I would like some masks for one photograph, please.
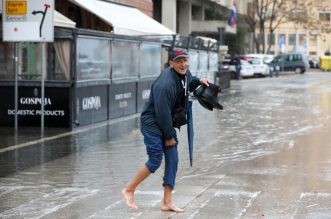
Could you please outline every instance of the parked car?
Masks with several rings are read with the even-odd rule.
[[[309,67],[308,57],[305,54],[301,53],[289,53],[285,54],[286,53],[276,56],[270,64],[269,63],[271,72],[285,71],[283,72],[294,71],[295,73],[299,73],[303,74]]]
[[[242,78],[253,77],[254,75],[254,71],[253,67],[248,61],[242,60],[241,61],[241,66],[240,75]],[[224,65],[228,65],[228,69],[231,73],[231,79],[235,79],[236,78],[236,74],[235,61],[233,60],[225,60],[221,63]]]
[[[219,64],[219,70],[221,71],[225,71],[229,70],[230,61],[220,61]]]
[[[248,57],[249,60],[256,59],[262,59],[264,63],[268,64],[269,63],[274,59],[274,56],[270,54],[247,54],[246,57]]]
[[[248,61],[242,60],[241,61],[241,66],[240,75],[242,78],[253,77],[254,75],[254,71],[253,67]]]
[[[269,76],[270,70],[269,65],[264,62],[263,59],[259,58],[255,58],[257,59],[252,59],[249,61],[253,67],[254,75],[259,76]]]
[[[309,57],[308,57],[310,68],[319,68],[319,63],[315,58]]]
[[[235,74],[236,72],[235,68],[235,64],[233,60],[226,59],[222,61],[222,68],[223,70],[227,70],[230,71],[231,75],[231,79],[235,79],[236,74]]]

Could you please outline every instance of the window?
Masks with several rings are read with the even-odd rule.
[[[61,40],[55,39],[54,43],[48,43],[46,47],[46,80],[70,80],[70,76],[71,68],[70,70],[71,56],[71,45],[72,41],[68,40]],[[19,53],[18,55],[21,66],[18,79],[21,80],[40,80],[42,72],[42,43],[22,42],[18,44],[19,48]],[[0,42],[0,80],[14,80],[15,78],[14,48],[14,43],[6,42]]]
[[[30,43],[21,43],[21,51],[20,55],[21,67],[21,72],[19,72],[19,79],[26,80],[39,80],[41,79],[42,63],[42,50],[41,43],[32,43],[28,42]]]
[[[312,46],[317,46],[317,38],[318,40],[317,35],[310,35],[309,38],[309,45]]]
[[[218,70],[218,54],[214,52],[210,52],[208,53],[209,55],[209,71],[214,71],[214,72]]]
[[[299,44],[300,46],[304,46],[306,48],[307,47],[306,34],[299,34]]]
[[[289,45],[296,46],[296,34],[289,34]]]
[[[257,39],[260,44],[264,43],[263,42],[263,34],[262,33],[258,33],[257,35]]]
[[[294,54],[293,57],[293,61],[302,61],[302,56],[299,54]]]
[[[113,42],[112,57],[112,79],[114,80],[121,79],[138,79],[139,71],[139,59],[136,57],[139,57],[140,50],[139,49],[139,43],[137,42],[121,40],[114,40]],[[148,64],[150,63],[146,63],[144,64]]]
[[[63,40],[58,39],[53,42],[51,49],[52,49],[49,55],[51,62],[51,67],[48,71],[47,79],[50,80],[70,80],[71,66],[71,59],[72,55],[71,50],[71,46],[72,42],[69,40]]]
[[[285,61],[290,62],[293,60],[293,55],[286,55],[285,60]]]
[[[161,65],[161,44],[143,43],[141,44],[140,53],[140,77],[147,77],[156,76],[160,73]]]
[[[319,20],[323,21],[327,21],[330,22],[331,20],[331,12],[327,11],[320,11],[319,14]]]
[[[268,40],[267,38],[268,45],[274,45],[275,43],[275,34],[273,34],[275,33],[271,34],[271,38],[270,39],[270,34],[268,34]]]
[[[284,34],[278,34],[278,46],[281,47],[282,45],[286,45],[286,35]]]
[[[204,72],[208,71],[208,53],[205,51],[199,51],[199,72]]]
[[[86,80],[91,80],[110,79],[110,44],[108,40],[99,39],[95,38],[89,38],[79,37],[77,40],[77,81]]]
[[[189,57],[189,64],[190,62],[189,66],[190,70],[193,74],[196,74],[198,71],[199,60],[198,59],[198,52],[194,50],[190,50],[188,51]]]

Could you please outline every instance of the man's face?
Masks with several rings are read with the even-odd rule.
[[[178,59],[171,61],[170,62],[170,66],[177,72],[182,75],[185,75],[187,71],[189,64],[188,58],[178,58]]]

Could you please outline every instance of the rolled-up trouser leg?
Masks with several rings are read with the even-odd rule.
[[[176,145],[168,147],[164,147],[165,161],[165,170],[163,180],[163,186],[168,186],[172,189],[174,188],[175,184],[176,175],[178,166],[178,152],[177,148],[178,142],[177,136],[174,136],[177,143]]]
[[[148,160],[145,164],[151,173],[154,173],[160,166],[162,161],[163,153],[163,141],[162,136],[156,134],[152,132],[142,129],[141,130],[141,131],[144,137],[144,141],[146,148],[146,149],[148,156]]]

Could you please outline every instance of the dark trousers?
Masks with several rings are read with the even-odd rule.
[[[148,160],[145,164],[149,171],[153,173],[160,167],[162,160],[164,154],[165,160],[165,168],[163,180],[163,186],[168,186],[173,189],[175,185],[176,174],[178,167],[178,149],[177,151],[178,140],[176,134],[174,137],[177,143],[176,145],[172,146],[165,147],[163,137],[152,132],[148,131],[144,129],[140,129],[144,137],[144,143],[145,143],[148,156]]]

